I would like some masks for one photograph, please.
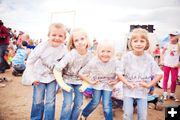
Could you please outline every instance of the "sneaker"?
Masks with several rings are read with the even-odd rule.
[[[80,120],[87,120],[87,117],[85,117],[82,115],[81,114]]]
[[[162,111],[164,107],[163,102],[164,104],[164,97],[165,96],[161,95],[158,97],[158,101],[157,101],[155,109],[161,111]]]
[[[17,76],[18,74],[14,69],[12,72],[12,75]]]
[[[169,98],[177,102],[179,102],[179,100],[176,96],[175,93],[174,95],[170,95],[170,97]]]
[[[158,102],[164,103],[164,96],[162,95],[161,94],[158,98]]]
[[[16,72],[18,71],[13,70],[12,75],[17,76],[22,76],[22,73]]]
[[[164,92],[163,95],[164,100],[166,101],[168,99],[168,95],[167,92]]]

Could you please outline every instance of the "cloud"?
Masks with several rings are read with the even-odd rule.
[[[38,38],[36,39],[42,38],[46,39],[45,37],[47,34],[49,24],[53,21],[52,18],[52,12],[59,12],[59,17],[56,16],[54,21],[61,21],[63,16],[63,18],[66,21],[74,22],[74,27],[82,27],[88,30],[92,35],[96,36],[109,35],[114,39],[123,41],[129,31],[130,24],[155,24],[155,29],[156,34],[160,37],[166,34],[170,31],[175,29],[176,30],[180,30],[180,23],[179,25],[180,17],[179,15],[180,11],[180,0],[150,0],[152,1],[146,0],[114,0],[0,0],[0,17],[8,27],[11,27],[18,30],[22,30],[30,34],[31,38]],[[75,17],[70,16],[61,14],[66,11],[75,11]],[[73,18],[75,20],[69,20]]]

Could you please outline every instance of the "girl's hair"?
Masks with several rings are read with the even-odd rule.
[[[74,34],[78,33],[85,36],[85,38],[87,41],[87,48],[86,46],[87,50],[90,46],[89,38],[87,32],[86,33],[83,29],[79,28],[75,28],[77,29],[72,30],[70,34],[69,41],[68,39],[67,47],[69,51],[75,48],[74,41],[73,42]]]
[[[147,43],[145,49],[143,50],[147,50],[150,46],[148,35],[148,31],[144,29],[140,28],[137,28],[133,29],[133,30],[130,36],[129,41],[130,39],[129,44],[129,46],[132,50],[132,46],[131,43],[132,45],[132,40],[136,38],[138,36],[139,36],[144,39],[145,39]]]
[[[65,38],[66,36],[66,27],[61,23],[52,23],[49,27],[48,33],[48,37],[50,33],[53,28],[62,29],[64,32]]]
[[[95,54],[98,55],[101,49],[105,47],[109,47],[113,50],[112,51],[114,57],[115,50],[115,46],[113,42],[109,40],[104,40],[99,42],[98,41],[97,49]]]

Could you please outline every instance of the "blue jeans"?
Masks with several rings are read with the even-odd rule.
[[[13,67],[15,70],[16,71],[22,73],[24,72],[22,71],[24,71],[26,67],[25,64],[16,64],[18,65],[13,65]]]
[[[56,82],[54,81],[50,83],[41,83],[38,85],[34,85],[33,92],[33,98],[31,114],[31,120],[42,120],[43,116],[43,112],[44,114],[44,120],[54,120],[55,112],[55,107],[56,91]],[[46,99],[45,97],[46,95]],[[44,103],[45,101],[45,105]]]
[[[83,109],[82,114],[84,117],[88,117],[98,105],[100,103],[101,97],[102,96],[103,109],[105,117],[106,120],[113,120],[112,111],[112,101],[111,99],[112,91],[101,90],[97,90],[93,89],[93,97],[86,107]]]
[[[68,92],[67,92],[63,90],[63,97],[64,97],[61,113],[60,120],[77,120],[79,116],[81,109],[81,107],[83,103],[83,93],[79,92],[79,87],[82,85],[77,85],[67,84],[73,88],[73,91]],[[75,93],[74,100],[73,97],[73,92]]]
[[[133,107],[134,109],[133,104],[136,99],[137,104],[138,118],[138,120],[147,120],[147,99],[137,98],[128,97],[124,97],[123,100],[123,108],[124,112],[123,116],[123,120],[132,120],[133,112]]]

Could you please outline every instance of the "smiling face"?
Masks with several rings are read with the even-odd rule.
[[[58,25],[56,26],[55,24],[54,26],[50,26],[49,32],[48,35],[49,39],[49,43],[54,47],[58,47],[60,44],[64,43],[66,36],[65,31],[63,27],[64,26]]]
[[[142,55],[146,49],[147,50],[149,47],[148,32],[147,30],[141,28],[137,28],[133,30],[131,34],[130,41],[130,46],[135,54],[140,55]]]
[[[76,33],[74,33],[73,36],[73,42],[74,46],[78,51],[85,50],[87,49],[88,43],[87,37],[84,33],[78,32]]]
[[[143,54],[143,53],[145,49],[147,44],[147,40],[140,36],[137,36],[131,40],[131,46],[134,52],[138,54]]]
[[[98,57],[101,61],[105,63],[109,61],[112,57],[114,53],[113,47],[110,45],[102,45],[104,46],[99,46],[97,51]]]

